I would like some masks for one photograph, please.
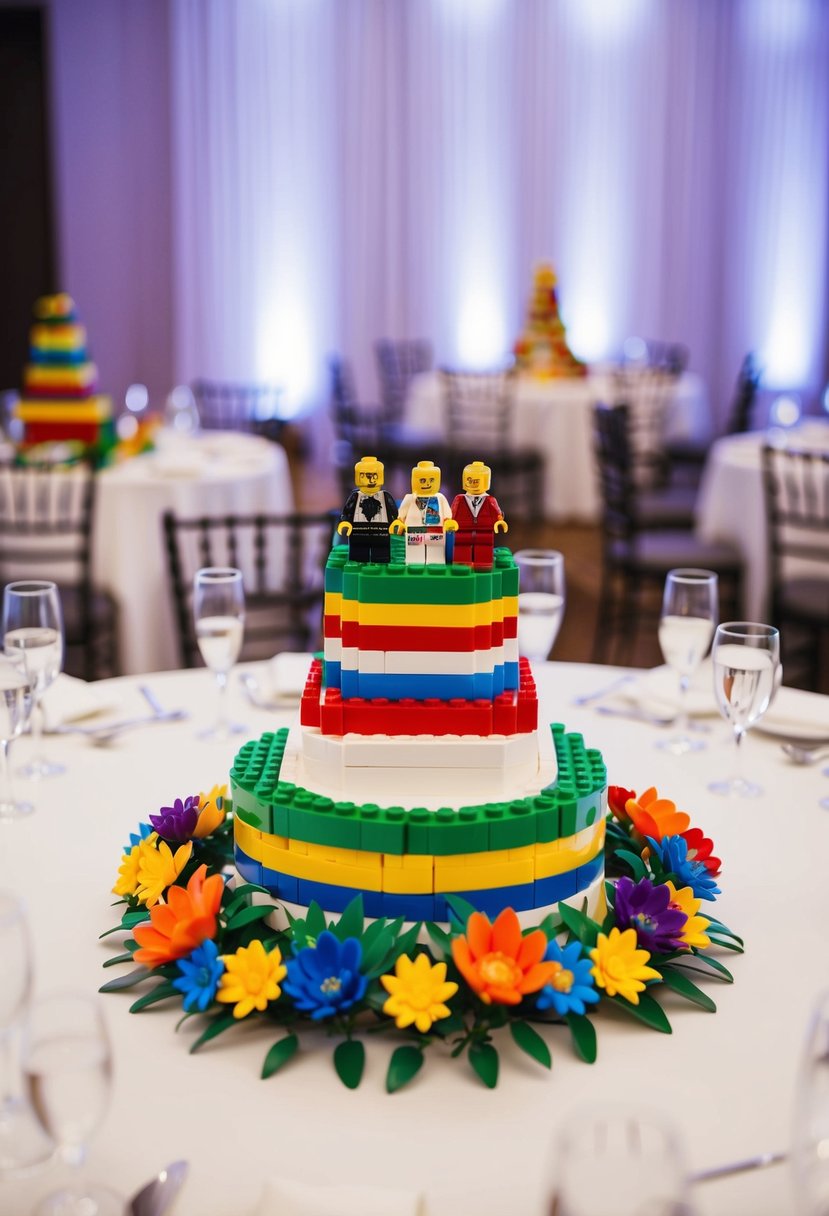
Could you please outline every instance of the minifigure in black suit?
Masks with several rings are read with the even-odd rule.
[[[353,561],[389,564],[390,560],[390,525],[397,517],[397,505],[391,494],[383,489],[384,479],[384,464],[372,456],[364,456],[355,465],[355,490],[349,497],[342,511],[341,520],[337,527],[337,533],[347,536],[349,544],[349,559]]]

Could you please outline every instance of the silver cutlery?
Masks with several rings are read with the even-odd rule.
[[[268,699],[262,695],[261,687],[255,676],[250,672],[240,672],[239,677],[249,702],[256,708],[271,711],[287,710],[296,707],[300,701],[299,693]]]
[[[189,1170],[188,1162],[181,1160],[170,1164],[148,1183],[139,1190],[128,1202],[126,1212],[128,1216],[159,1216],[168,1211],[187,1177]]]
[[[666,714],[658,714],[647,711],[639,707],[624,708],[611,706],[599,705],[594,708],[596,712],[605,716],[621,718],[659,726],[669,726],[676,723],[678,715],[674,713]],[[711,728],[709,724],[689,719],[688,729],[703,733],[709,733]]]
[[[772,1166],[788,1160],[788,1153],[783,1151],[762,1153],[750,1158],[728,1163],[692,1173],[689,1177],[691,1184],[697,1184]]]
[[[829,756],[829,741],[809,747],[800,746],[793,743],[785,743],[781,745],[783,752],[795,763],[799,765],[809,765]]]
[[[615,692],[626,684],[634,680],[636,677],[632,672],[615,679],[609,684],[602,687],[590,693],[584,694],[573,699],[572,704],[576,706],[584,706],[589,705]]]

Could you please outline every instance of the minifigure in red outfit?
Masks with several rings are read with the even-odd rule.
[[[474,461],[463,469],[463,493],[456,496],[452,504],[452,517],[457,524],[454,541],[453,563],[468,565],[476,569],[491,569],[493,565],[495,533],[509,531],[496,498],[488,493],[491,476],[491,469],[481,461]]]

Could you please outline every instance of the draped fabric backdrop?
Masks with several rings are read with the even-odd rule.
[[[549,258],[558,270],[561,308],[574,350],[589,360],[615,355],[630,335],[684,341],[711,388],[713,408],[722,422],[741,357],[750,349],[759,351],[770,387],[798,391],[813,405],[827,377],[829,227],[829,5],[820,0],[256,0],[174,0],[170,36],[172,136],[174,367],[176,377],[273,378],[285,386],[287,411],[303,412],[326,399],[326,356],[337,351],[352,359],[362,397],[375,395],[372,341],[381,336],[431,338],[439,361],[482,366],[500,361],[521,329],[535,262]]]

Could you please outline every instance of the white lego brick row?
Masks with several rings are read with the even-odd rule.
[[[383,674],[385,670],[385,662],[386,656],[384,651],[378,650],[359,650],[356,670],[361,674]]]
[[[341,662],[341,657],[342,647],[341,638],[333,637],[326,637],[324,640],[324,657],[329,662]]]
[[[341,652],[341,667],[343,671],[358,671],[359,656],[362,652],[357,647],[347,647],[343,646]]]
[[[505,638],[503,647],[504,653],[504,662],[517,663],[519,658],[518,641],[517,637],[513,638]]]
[[[493,736],[486,738],[478,736],[366,736],[348,733],[344,737],[322,736],[312,728],[304,728],[302,752],[315,758],[325,757],[338,766],[366,768],[379,767],[386,768],[398,766],[420,768],[490,770],[523,767],[532,774],[538,771],[539,742],[534,733],[511,736]]]
[[[385,674],[471,675],[481,672],[491,673],[493,669],[490,652],[473,651],[465,652],[442,651],[425,653],[421,651],[386,651],[385,656]],[[480,667],[482,660],[485,665]]]

